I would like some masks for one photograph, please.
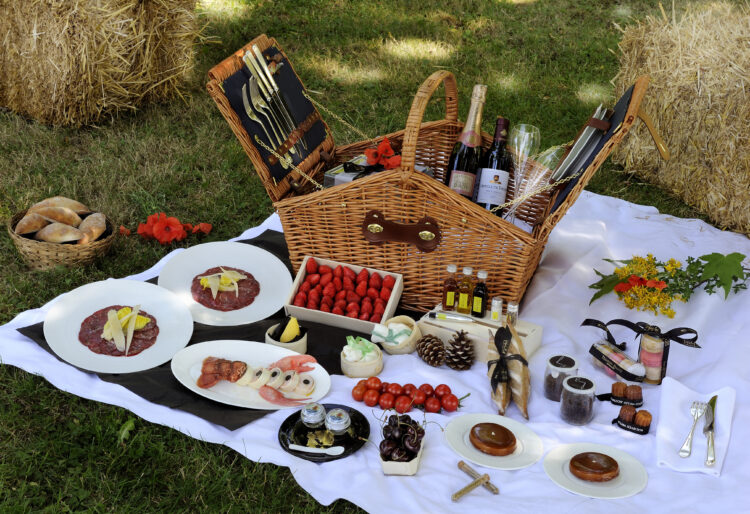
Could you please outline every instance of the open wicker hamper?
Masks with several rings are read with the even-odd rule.
[[[464,126],[458,119],[458,94],[454,75],[444,70],[433,73],[420,87],[413,101],[404,130],[369,140],[336,147],[326,126],[326,138],[298,167],[304,174],[292,170],[284,181],[273,180],[263,159],[224,95],[222,82],[243,67],[242,54],[254,44],[263,50],[274,47],[283,52],[274,39],[262,35],[210,70],[207,88],[253,163],[280,217],[293,266],[297,269],[305,256],[309,255],[402,273],[404,281],[403,307],[427,311],[440,302],[446,264],[452,263],[488,271],[487,285],[491,295],[500,295],[507,301],[520,301],[537,267],[551,231],[570,207],[596,171],[634,123],[648,83],[648,76],[636,81],[623,122],[586,169],[561,205],[550,214],[550,207],[557,192],[540,193],[526,200],[517,212],[520,219],[537,225],[530,234],[459,195],[437,180],[415,170],[415,164],[431,167],[442,180],[454,144]],[[325,169],[363,153],[365,149],[375,146],[384,136],[401,148],[402,160],[400,168],[382,172],[345,184],[318,191],[305,175],[322,184]],[[374,210],[379,221],[396,223],[396,233],[413,232],[412,224],[431,227],[436,245],[432,251],[422,251],[401,237],[396,240],[371,242],[365,237],[383,230],[372,226]],[[423,123],[423,115],[428,102],[442,84],[445,97],[445,119]],[[490,134],[482,133],[484,148],[491,144]]]

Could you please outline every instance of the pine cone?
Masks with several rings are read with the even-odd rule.
[[[441,339],[431,335],[425,335],[416,343],[416,349],[419,356],[428,364],[435,367],[442,365],[445,360],[445,347]]]
[[[449,343],[446,353],[446,364],[451,368],[455,370],[467,370],[472,366],[474,359],[474,354],[473,343],[467,336],[467,332],[462,330],[455,334],[453,338]]]

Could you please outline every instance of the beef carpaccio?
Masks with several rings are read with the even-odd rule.
[[[117,349],[114,342],[105,339],[101,337],[104,326],[107,321],[107,313],[113,309],[117,311],[125,307],[121,305],[112,305],[96,311],[82,322],[79,334],[79,341],[95,353],[113,356],[123,356],[130,357],[136,355],[155,344],[159,331],[156,318],[145,311],[141,310],[138,315],[150,318],[150,322],[142,329],[134,331],[132,341],[127,354]]]
[[[260,285],[251,274],[241,269],[225,266],[211,268],[193,278],[191,286],[191,293],[194,300],[204,306],[208,308],[225,312],[240,309],[251,305],[260,291]],[[222,268],[225,270],[233,270],[247,277],[237,282],[238,292],[232,291],[219,291],[214,299],[210,288],[204,288],[200,282],[200,277],[220,273],[222,272]]]

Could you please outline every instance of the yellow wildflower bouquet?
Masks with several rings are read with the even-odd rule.
[[[591,299],[590,303],[613,290],[628,308],[662,314],[672,318],[676,314],[671,303],[676,300],[686,303],[695,290],[702,285],[705,291],[712,295],[718,287],[724,289],[726,299],[731,291],[736,293],[747,288],[747,280],[750,276],[750,268],[745,268],[742,263],[746,256],[736,252],[726,255],[716,253],[708,254],[697,258],[687,257],[685,265],[671,257],[667,262],[657,261],[653,255],[649,253],[646,257],[636,256],[629,260],[604,260],[618,267],[608,276],[594,269],[600,280],[588,287],[598,290]]]

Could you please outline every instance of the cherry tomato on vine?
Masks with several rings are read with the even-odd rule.
[[[384,410],[390,409],[394,407],[395,399],[394,395],[390,393],[385,393],[380,395],[378,402],[379,406]]]
[[[396,398],[395,405],[395,410],[399,413],[406,413],[412,410],[412,399],[404,395],[402,395]]]
[[[427,398],[424,392],[418,389],[414,389],[409,396],[411,397],[415,406],[419,406],[424,404]]]
[[[457,397],[453,394],[448,393],[444,395],[441,400],[441,404],[444,409],[449,412],[453,412],[457,410],[459,405],[459,401]]]
[[[371,389],[365,392],[363,399],[366,405],[370,407],[374,407],[378,402],[380,394],[377,390]]]
[[[451,390],[450,387],[444,384],[439,384],[435,389],[434,394],[437,398],[441,398],[447,394],[451,394]]]
[[[433,388],[430,384],[426,384],[426,383],[419,386],[419,390],[421,390],[428,397],[433,396],[434,392]]]
[[[360,386],[361,385],[365,387],[366,389],[367,385],[366,387],[367,380],[366,379],[362,379],[357,382],[356,386]]]
[[[440,400],[433,396],[430,397],[425,400],[425,411],[428,412],[437,413],[441,411],[441,405]]]
[[[380,385],[379,392],[382,394],[388,392],[388,388],[389,384],[388,382],[382,382],[381,387]]]
[[[393,394],[395,398],[404,394],[404,389],[400,384],[396,383],[392,383],[388,385],[387,392]]]
[[[367,390],[366,386],[363,384],[357,384],[352,390],[352,396],[354,400],[359,402],[362,401]]]
[[[366,385],[368,389],[370,389],[379,390],[381,386],[382,382],[381,381],[378,377],[369,377],[366,381]]]
[[[408,383],[403,386],[403,394],[410,396],[413,390],[416,390],[417,388],[414,384]]]

